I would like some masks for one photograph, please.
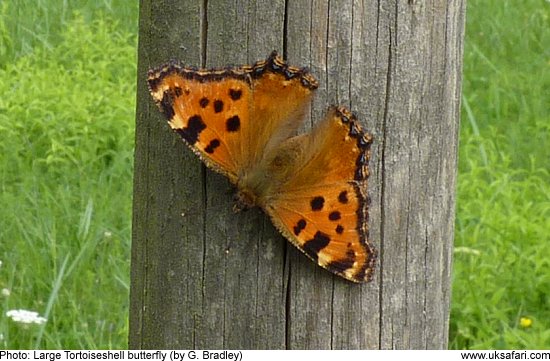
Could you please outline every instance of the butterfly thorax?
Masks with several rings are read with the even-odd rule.
[[[257,168],[241,176],[237,184],[237,192],[234,197],[234,205],[233,210],[236,212],[256,207],[262,207],[265,205],[266,195],[269,191],[267,186],[268,182],[265,175],[268,175]]]
[[[235,197],[235,201],[234,210],[238,211],[248,209],[257,206],[265,209],[272,198],[277,196],[283,186],[296,171],[296,162],[300,155],[301,151],[298,141],[299,137],[293,137],[285,141],[256,164],[245,171],[239,176],[239,180],[237,185],[238,191]]]

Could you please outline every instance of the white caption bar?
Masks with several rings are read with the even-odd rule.
[[[312,359],[316,361],[333,361],[337,359],[351,358],[355,360],[382,361],[392,360],[415,361],[439,361],[443,359],[448,360],[550,360],[550,351],[521,350],[499,351],[495,350],[485,351],[385,351],[381,350],[367,351],[356,350],[352,351],[289,351],[279,350],[275,351],[233,350],[115,350],[108,351],[82,350],[52,350],[48,351],[34,350],[23,351],[13,350],[0,350],[0,361],[24,360],[61,361],[130,360],[177,361],[200,360],[249,361],[253,360],[270,361],[302,361]]]

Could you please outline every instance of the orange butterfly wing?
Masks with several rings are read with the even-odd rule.
[[[288,66],[274,51],[267,60],[258,62],[251,66],[222,69],[202,70],[185,67],[175,61],[148,72],[149,89],[160,110],[166,117],[171,128],[177,132],[200,158],[211,168],[227,176],[236,185],[239,178],[258,162],[261,156],[287,138],[300,124],[303,112],[310,99],[312,91],[317,87],[317,82],[306,70]],[[251,114],[262,114],[260,119],[251,119]],[[283,94],[275,103],[272,97]]]
[[[367,224],[369,199],[366,193],[370,147],[373,138],[362,131],[354,116],[342,107],[330,111],[326,119],[310,134],[297,137],[303,146],[298,159],[292,166],[292,176],[277,191],[266,198],[263,207],[270,216],[278,229],[296,246],[321,266],[351,281],[362,282],[370,280],[373,271],[376,254],[368,239],[369,230]]]

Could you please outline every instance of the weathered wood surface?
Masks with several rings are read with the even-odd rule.
[[[411,0],[307,0],[209,1],[141,0],[135,173],[129,346],[133,348],[236,349],[364,349],[446,348],[450,293],[451,254],[453,238],[459,104],[465,0],[433,1]],[[268,218],[256,209],[238,214],[232,213],[232,189],[226,179],[206,169],[170,130],[149,96],[145,82],[147,69],[176,57],[191,65],[208,67],[247,63],[266,57],[275,48],[294,65],[308,65],[321,84],[312,105],[307,127],[321,119],[329,104],[342,104],[356,111],[366,130],[375,134],[370,179],[370,234],[380,254],[373,282],[360,286],[336,277],[309,261],[275,231]]]

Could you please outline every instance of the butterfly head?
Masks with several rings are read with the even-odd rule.
[[[241,189],[235,194],[234,199],[233,211],[236,213],[241,211],[245,211],[256,206],[257,206],[257,197],[251,192],[245,189]]]

